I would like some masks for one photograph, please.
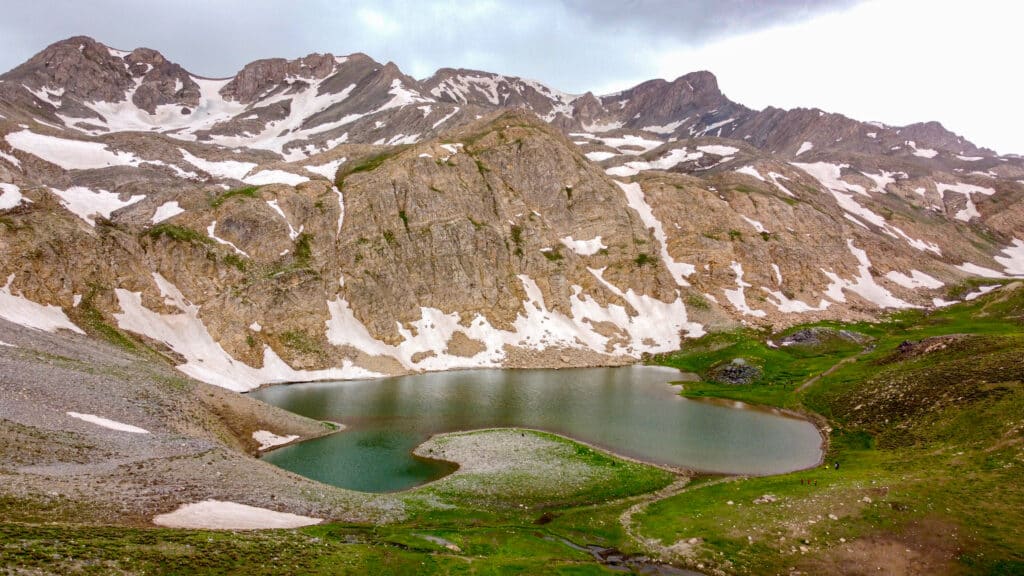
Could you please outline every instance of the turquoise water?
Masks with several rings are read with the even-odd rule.
[[[341,422],[347,426],[346,431],[271,451],[263,459],[290,471],[339,487],[370,492],[385,492],[405,489],[442,477],[455,469],[452,464],[414,457],[410,451],[435,433],[494,427],[530,427],[555,432],[641,460],[704,471],[740,474],[775,474],[816,465],[821,455],[821,437],[812,423],[773,410],[756,408],[737,402],[709,402],[681,398],[678,387],[667,384],[678,372],[668,368],[639,367],[550,370],[483,370],[440,372],[373,380],[280,385],[253,392],[255,398],[311,418]]]

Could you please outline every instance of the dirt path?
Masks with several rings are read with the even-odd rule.
[[[633,522],[633,518],[636,514],[641,513],[652,503],[693,490],[724,483],[746,479],[746,476],[731,476],[689,487],[690,479],[685,477],[656,492],[650,493],[624,511],[619,517],[619,521],[629,539],[638,544],[641,548],[665,561],[671,562],[689,558],[695,546],[684,539],[671,545],[665,545],[658,539],[645,537],[640,534]]]
[[[843,359],[838,362],[823,372],[808,379],[797,388],[795,390],[796,393],[800,393],[818,381],[823,377],[830,375],[844,365],[855,361],[874,349],[873,345],[865,348],[857,354]]]

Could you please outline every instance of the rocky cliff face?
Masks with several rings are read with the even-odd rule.
[[[933,123],[900,128],[869,124],[815,110],[749,110],[722,95],[712,74],[700,71],[669,82],[654,80],[618,94],[571,96],[528,80],[475,71],[444,69],[422,83],[360,54],[255,61],[230,80],[196,78],[151,50],[115,51],[85,37],[57,43],[0,79],[0,253],[0,317],[41,328],[77,327],[98,336],[140,338],[171,357],[183,372],[238,391],[266,382],[358,377],[463,367],[580,365],[631,362],[643,354],[684,347],[686,338],[742,323],[776,327],[825,318],[873,318],[893,309],[941,306],[977,290],[967,279],[1024,276],[1024,162],[977,147]]]

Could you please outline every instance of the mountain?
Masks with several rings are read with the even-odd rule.
[[[96,336],[141,342],[166,354],[185,374],[240,391],[269,382],[360,377],[465,367],[613,365],[686,346],[687,338],[744,324],[775,328],[820,319],[869,320],[896,309],[937,307],[976,295],[1008,277],[1024,276],[1024,160],[978,147],[934,122],[898,127],[858,121],[821,110],[751,110],[726,98],[710,72],[694,72],[672,81],[652,80],[612,95],[569,95],[534,81],[487,72],[446,68],[421,81],[363,54],[258,60],[226,80],[197,77],[153,50],[119,51],[83,36],[53,44],[0,79],[0,249],[11,256],[0,261],[0,318],[43,329],[76,329]]]

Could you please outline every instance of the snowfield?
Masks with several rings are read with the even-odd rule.
[[[322,519],[282,512],[230,502],[214,500],[205,500],[197,503],[183,505],[172,512],[153,517],[153,524],[170,528],[197,529],[245,530],[268,529],[284,529],[304,527],[321,523]]]
[[[128,152],[109,150],[106,144],[68,139],[38,134],[27,130],[17,132],[8,134],[4,137],[12,147],[36,156],[66,170],[80,170],[105,168],[115,166],[136,166],[145,161]]]
[[[186,363],[178,366],[179,370],[198,380],[236,391],[247,391],[266,383],[274,383],[321,380],[337,380],[379,377],[381,374],[353,366],[347,361],[341,368],[313,371],[295,370],[289,366],[269,347],[264,348],[263,368],[254,368],[231,357],[211,336],[199,316],[199,306],[189,303],[175,286],[156,272],[152,275],[166,305],[176,307],[181,314],[163,314],[151,311],[142,304],[141,293],[128,291],[120,288],[114,290],[122,312],[114,315],[119,327],[162,342],[186,359]]]
[[[118,194],[103,190],[94,191],[86,187],[77,186],[64,190],[51,189],[51,191],[61,199],[62,206],[83,220],[91,226],[95,226],[95,218],[99,216],[109,220],[111,213],[145,199],[145,195],[133,195],[127,200],[123,201]]]

